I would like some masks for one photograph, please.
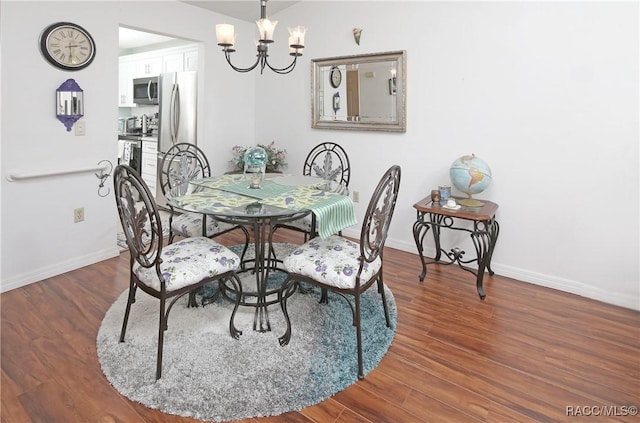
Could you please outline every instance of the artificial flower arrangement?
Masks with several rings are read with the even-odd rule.
[[[259,144],[257,146],[262,148],[266,151],[267,155],[266,171],[269,172],[277,171],[287,166],[286,159],[287,154],[286,149],[280,149],[275,146],[275,141],[272,141],[269,145]],[[245,153],[249,147],[239,146],[237,145],[232,148],[233,157],[229,162],[233,165],[235,170],[244,170],[244,157]]]

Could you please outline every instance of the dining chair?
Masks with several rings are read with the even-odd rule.
[[[370,200],[363,222],[359,243],[337,235],[333,235],[325,239],[313,238],[297,248],[283,259],[284,269],[289,273],[279,291],[278,299],[285,318],[287,327],[286,331],[278,340],[283,347],[289,343],[292,335],[291,321],[287,309],[287,301],[301,281],[323,289],[322,303],[328,302],[328,296],[323,293],[329,291],[336,294],[347,302],[353,312],[353,324],[356,329],[358,372],[358,378],[363,380],[363,353],[360,308],[360,296],[375,283],[381,296],[387,327],[390,327],[390,320],[383,282],[383,251],[396,202],[400,183],[401,169],[396,164],[387,170],[380,180]]]
[[[138,288],[149,295],[159,300],[159,317],[158,344],[156,368],[156,379],[161,379],[164,337],[170,312],[178,299],[209,283],[217,282],[221,292],[230,283],[237,293],[229,324],[230,335],[237,340],[242,332],[235,327],[234,320],[242,294],[242,286],[236,272],[240,265],[240,259],[234,252],[210,238],[199,236],[189,237],[163,247],[163,238],[162,225],[158,207],[148,187],[139,174],[128,165],[118,165],[114,172],[114,189],[116,204],[130,254],[129,293],[119,342],[124,342],[131,309]],[[194,305],[190,298],[186,306]]]
[[[349,194],[348,186],[350,179],[351,169],[348,156],[343,148],[339,144],[331,142],[324,142],[317,145],[308,153],[303,166],[303,175],[317,177],[335,185],[332,189],[335,192],[345,195]],[[285,228],[303,233],[305,242],[316,234],[311,213],[303,218],[282,224],[276,224],[272,230],[272,234],[279,228]]]
[[[188,143],[179,143],[172,146],[163,156],[160,167],[159,176],[162,193],[166,195],[172,188],[186,187],[191,180],[198,178],[203,178],[211,176],[211,169],[208,159],[202,150],[194,144]],[[249,240],[249,233],[244,226],[222,222],[212,217],[200,213],[186,212],[177,212],[173,207],[169,206],[171,211],[170,220],[169,242],[172,243],[176,236],[184,237],[201,236],[212,238],[235,229],[241,229],[245,234],[245,246],[243,251],[246,251]]]

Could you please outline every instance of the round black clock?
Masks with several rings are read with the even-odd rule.
[[[340,70],[337,66],[333,66],[331,69],[330,74],[330,83],[333,88],[338,88],[341,83],[342,78],[342,74]]]
[[[40,48],[41,52],[47,61],[56,67],[65,70],[73,71],[82,69],[88,66],[94,59],[96,50],[94,41],[88,31],[76,24],[68,22],[58,22],[47,27],[42,33],[40,39]]]

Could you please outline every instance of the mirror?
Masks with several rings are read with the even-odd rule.
[[[406,132],[406,51],[389,52],[318,59],[312,60],[312,127],[322,129],[369,130]]]

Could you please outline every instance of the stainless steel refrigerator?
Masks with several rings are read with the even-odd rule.
[[[174,145],[178,143],[188,143],[197,144],[197,71],[160,74],[158,84],[159,90],[158,147],[157,145],[158,160],[157,171],[161,172],[161,162],[166,152]],[[165,197],[162,193],[159,179],[158,177],[156,199],[157,203],[162,206],[166,205]]]

